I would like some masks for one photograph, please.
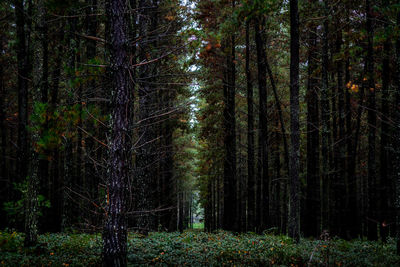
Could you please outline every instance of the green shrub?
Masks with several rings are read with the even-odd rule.
[[[347,241],[337,239],[326,241],[302,239],[299,245],[286,236],[272,235],[258,235],[251,233],[237,235],[224,231],[219,231],[215,233],[208,233],[196,231],[187,231],[182,233],[167,233],[163,232],[151,233],[147,236],[134,233],[130,233],[128,239],[128,260],[129,266],[283,266],[400,266],[400,257],[395,255],[395,242],[392,238],[386,243],[359,240]],[[39,244],[32,248],[23,248],[23,234],[12,232],[0,232],[0,266],[101,266],[101,250],[102,244],[100,234],[45,234],[39,236]]]

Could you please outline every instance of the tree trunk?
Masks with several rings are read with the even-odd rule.
[[[73,167],[73,150],[71,136],[72,129],[67,128],[67,133],[64,138],[64,160],[63,165],[64,171],[62,183],[63,184],[62,197],[61,227],[61,231],[65,231],[72,226],[72,215],[73,211],[72,206],[72,201],[70,195],[72,184],[74,172]],[[68,80],[70,85],[72,82],[75,78],[75,61],[76,55],[75,51],[78,49],[74,37],[77,26],[77,18],[69,18],[67,23],[70,34],[68,36],[67,40],[69,41],[68,48],[68,58],[67,65],[69,70],[67,76]],[[69,98],[67,98],[67,103],[71,105],[72,100]],[[71,86],[67,88],[71,93],[74,88]]]
[[[226,66],[224,82],[224,119],[225,137],[224,144],[225,148],[224,167],[224,184],[223,191],[224,189],[223,204],[223,229],[234,231],[239,231],[239,218],[237,218],[237,205],[238,199],[236,189],[237,176],[236,155],[236,130],[235,107],[235,80],[236,76],[235,59],[235,37],[233,33],[226,42],[229,49],[230,53],[226,55]],[[232,0],[232,12],[235,5],[235,0]]]
[[[377,240],[377,225],[374,221],[377,219],[376,212],[378,207],[376,204],[378,200],[376,196],[376,170],[375,155],[376,123],[376,105],[375,92],[374,69],[374,60],[373,37],[374,32],[373,26],[372,9],[370,0],[366,0],[366,16],[367,18],[366,27],[368,39],[366,60],[365,64],[366,76],[366,86],[368,93],[368,172],[367,189],[365,193],[365,198],[366,210],[368,218],[362,218],[363,220],[367,219],[368,229],[368,238],[371,240]]]
[[[25,27],[24,0],[15,0],[16,34],[17,42],[18,84],[18,130],[17,153],[17,172],[18,182],[21,182],[25,180],[27,176],[27,170],[26,165],[28,161],[28,134],[27,130],[28,122],[28,91],[29,69],[29,65],[28,50],[26,46],[26,33],[24,29]]]
[[[1,156],[0,167],[0,186],[2,187],[0,199],[1,204],[8,201],[10,186],[10,182],[8,178],[7,160],[6,156],[7,144],[7,138],[6,117],[5,104],[6,94],[6,90],[4,82],[4,71],[3,67],[4,63],[1,59],[0,64],[0,117],[1,139],[1,153],[0,158]],[[8,224],[6,214],[4,210],[0,211],[0,216],[5,219],[0,223],[0,227],[5,228]],[[3,47],[3,41],[4,40],[0,39],[0,47]]]
[[[329,63],[328,50],[329,49],[328,44],[328,2],[324,0],[325,8],[325,17],[323,24],[322,47],[322,77],[321,100],[321,117],[322,135],[321,133],[322,144],[321,148],[322,152],[322,168],[321,172],[322,182],[322,230],[329,230],[329,216],[330,212],[329,199],[330,186],[329,171],[329,150],[330,128],[330,114],[328,94],[328,67]]]
[[[387,18],[384,21],[385,40],[383,46],[382,75],[382,86],[381,109],[382,115],[381,128],[381,132],[380,136],[381,140],[380,145],[380,176],[378,196],[379,202],[380,203],[379,208],[380,234],[383,241],[386,242],[388,234],[388,227],[385,225],[391,217],[389,212],[390,186],[388,171],[389,166],[388,162],[390,158],[389,153],[391,152],[388,148],[389,143],[388,140],[390,136],[389,127],[389,97],[390,72],[392,71],[390,67],[391,40],[389,36],[390,32],[389,22]],[[384,0],[382,4],[386,5],[388,4],[388,0]]]
[[[39,209],[38,203],[39,183],[42,182],[47,185],[47,177],[44,172],[47,170],[48,165],[43,163],[40,159],[40,156],[43,155],[45,148],[38,146],[38,143],[42,137],[46,130],[47,124],[47,120],[42,123],[37,120],[32,121],[31,129],[33,129],[32,138],[32,153],[26,200],[27,202],[25,214],[25,246],[33,246],[37,241]],[[42,1],[38,1],[37,6],[37,13],[35,23],[35,28],[37,31],[37,36],[34,41],[35,46],[34,49],[34,70],[33,85],[35,91],[33,93],[34,112],[36,112],[36,105],[43,105],[47,104],[48,98],[48,50],[46,20],[46,10]],[[43,116],[43,114],[36,114],[36,116]]]
[[[110,45],[109,49],[110,61],[110,73],[112,88],[111,111],[111,134],[109,144],[109,153],[107,185],[107,202],[105,218],[105,222],[103,230],[103,262],[104,266],[127,266],[127,239],[126,200],[127,190],[131,165],[131,149],[130,134],[128,130],[131,124],[131,84],[129,72],[128,33],[127,9],[126,1],[120,0],[111,0],[107,12],[110,19]]]
[[[397,85],[395,97],[395,121],[394,150],[395,158],[394,162],[395,184],[396,189],[395,200],[396,220],[396,224],[397,254],[400,255],[400,36],[397,36],[396,45],[396,81]],[[397,27],[400,27],[400,12],[398,12],[397,17]]]
[[[259,91],[259,146],[260,155],[258,161],[260,172],[259,180],[260,190],[259,189],[260,197],[260,209],[256,212],[259,212],[259,231],[265,230],[269,225],[269,188],[268,165],[268,154],[267,143],[268,139],[267,120],[267,91],[266,76],[267,78],[266,69],[266,50],[265,27],[265,19],[256,18],[255,23],[255,38],[257,54],[258,83]]]
[[[254,111],[253,88],[251,73],[250,68],[250,42],[249,37],[250,27],[250,22],[246,20],[246,33],[245,37],[246,43],[246,58],[245,67],[247,86],[247,114],[248,112],[247,121],[248,121],[247,128],[247,154],[248,158],[247,162],[248,174],[248,191],[247,195],[248,199],[248,226],[247,230],[255,232],[255,195],[256,191],[255,176],[254,167],[255,163],[254,158]]]
[[[338,30],[336,34],[336,51],[337,60],[336,64],[337,82],[337,92],[338,104],[337,108],[338,112],[338,133],[337,140],[335,140],[335,147],[336,169],[334,196],[336,200],[335,208],[336,212],[335,216],[336,234],[344,238],[346,229],[345,220],[346,219],[345,212],[345,205],[346,197],[342,192],[346,192],[345,171],[345,132],[344,118],[345,118],[344,110],[343,79],[343,60],[341,56],[342,44],[342,31]],[[337,26],[340,30],[341,21],[339,17],[337,20]],[[335,16],[340,16],[337,12]]]
[[[309,29],[308,42],[308,74],[307,97],[306,96],[307,104],[307,174],[306,209],[304,227],[305,235],[308,236],[318,237],[320,233],[321,214],[320,213],[320,200],[321,202],[320,189],[319,162],[319,125],[318,84],[318,79],[316,76],[317,65],[316,63],[318,55],[317,52],[317,28],[315,24],[312,24]]]
[[[299,193],[300,185],[299,176],[300,144],[300,138],[299,115],[300,110],[299,103],[299,25],[298,2],[297,0],[290,0],[290,101],[291,141],[290,164],[290,199],[289,222],[289,236],[295,240],[295,242],[299,242],[300,237],[299,228],[300,221],[299,216]]]

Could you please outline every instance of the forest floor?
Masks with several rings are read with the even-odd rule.
[[[167,233],[163,232],[151,233],[147,236],[130,233],[128,240],[128,266],[135,266],[266,266],[400,266],[400,257],[395,255],[395,243],[392,238],[386,243],[359,240],[347,241],[335,239],[325,241],[304,239],[298,244],[294,244],[291,239],[285,236],[246,234],[235,235],[228,232],[207,233],[200,231],[193,230],[182,233]],[[23,234],[3,231],[0,235],[0,266],[101,266],[101,234],[45,234],[39,236],[39,246],[31,248],[23,248]]]

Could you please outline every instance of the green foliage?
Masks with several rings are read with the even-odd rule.
[[[128,243],[128,266],[144,266],[148,265],[165,266],[200,266],[221,266],[225,265],[234,266],[340,266],[395,266],[400,261],[400,257],[395,255],[395,242],[392,238],[385,244],[377,242],[357,240],[353,241],[335,240],[324,241],[318,240],[313,241],[304,239],[299,244],[295,244],[291,239],[285,236],[246,234],[236,235],[223,231],[215,233],[207,233],[195,231],[189,231],[182,233],[151,233],[146,237],[133,233],[129,234]],[[18,266],[22,265],[33,266],[99,266],[101,262],[101,236],[85,234],[48,234],[39,236],[39,246],[27,249],[23,248],[23,235],[15,232],[0,232],[0,255],[2,266]]]
[[[14,189],[19,192],[21,197],[19,200],[4,202],[2,207],[9,217],[9,223],[23,222],[24,218],[24,214],[25,204],[27,199],[28,185],[28,178],[24,182],[20,183],[14,183]],[[51,205],[49,200],[45,198],[46,197],[40,194],[38,196],[38,208],[39,206],[38,215],[39,217],[43,215],[42,211],[45,208],[50,208]]]
[[[28,187],[28,178],[24,182],[20,183],[14,183],[14,189],[20,193],[21,197],[19,200],[4,202],[2,207],[9,217],[9,222],[14,223],[19,222],[23,222],[24,219],[25,205],[27,199]],[[45,208],[50,208],[51,204],[50,205],[50,200],[46,199],[43,195],[38,195],[38,208],[39,206],[38,215],[39,217],[43,215],[42,211]]]

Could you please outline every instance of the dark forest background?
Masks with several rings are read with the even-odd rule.
[[[25,245],[36,244],[38,233],[79,231],[96,232],[103,231],[105,259],[114,260],[125,253],[127,232],[180,231],[203,223],[206,231],[221,229],[237,232],[286,234],[298,241],[301,236],[319,239],[326,235],[346,239],[364,238],[385,242],[390,237],[400,237],[400,3],[390,0],[341,1],[207,0],[189,2],[174,0],[83,0],[79,1],[33,0],[16,0],[0,2],[0,207],[0,227],[25,232]]]

